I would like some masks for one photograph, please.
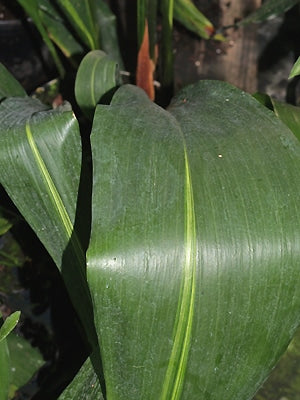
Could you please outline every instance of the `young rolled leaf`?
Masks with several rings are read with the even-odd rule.
[[[251,23],[258,23],[277,16],[287,11],[291,8],[296,4],[299,3],[299,0],[266,0],[258,9],[245,18],[240,21],[237,25],[245,25]]]
[[[15,79],[2,63],[0,63],[0,101],[5,98],[8,97],[23,97],[27,96],[26,92],[19,82]]]
[[[117,75],[118,71],[117,64],[101,50],[95,50],[88,53],[83,59],[78,69],[75,84],[75,96],[78,104],[81,108],[88,118],[92,119],[96,105],[105,95],[109,95],[112,90],[116,87],[120,79]]]
[[[300,290],[298,238],[299,234],[299,190],[300,144],[291,132],[274,115],[249,95],[225,83],[209,81],[189,87],[177,96],[167,112],[151,102],[142,91],[135,87],[123,86],[116,93],[110,106],[97,106],[92,133],[93,173],[92,235],[88,252],[88,279],[94,303],[96,325],[102,353],[108,399],[179,400],[202,399],[221,400],[250,400],[287,346],[299,324]]]
[[[81,180],[82,164],[81,165],[82,151],[78,123],[69,105],[65,105],[55,110],[50,110],[36,99],[28,98],[10,98],[3,101],[0,106],[0,166],[1,172],[0,181],[9,195],[48,251],[61,272],[72,301],[84,327],[89,342],[92,348],[98,346],[93,321],[93,314],[89,291],[86,280],[86,265],[83,247],[88,238],[82,227],[82,221],[76,212],[79,206],[85,207],[85,203],[79,194],[80,188],[84,191]],[[87,218],[89,211],[85,210],[81,216],[88,227]]]
[[[177,20],[189,30],[195,33],[201,37],[205,39],[209,39],[213,34],[215,30],[212,23],[206,18],[194,4],[191,0],[174,0],[174,19]]]
[[[298,57],[298,58],[292,69],[290,73],[289,78],[290,79],[298,75],[300,75],[300,57]]]

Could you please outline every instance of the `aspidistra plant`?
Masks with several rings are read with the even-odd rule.
[[[87,360],[60,399],[89,399],[198,400],[250,400],[287,346],[300,322],[299,226],[300,143],[291,131],[269,110],[248,94],[223,82],[203,81],[182,90],[165,110],[151,102],[140,88],[128,85],[119,87],[109,105],[96,105],[91,135],[91,156],[93,165],[91,210],[82,185],[90,179],[82,155],[78,123],[69,106],[65,105],[53,111],[30,97],[8,97],[7,91],[0,105],[0,151],[1,183],[52,256],[61,272],[92,349],[92,360]],[[103,385],[94,369],[97,365],[98,343],[103,367]],[[16,87],[11,86],[11,96],[20,95]],[[91,221],[91,234],[87,251],[88,227]],[[5,77],[0,75],[0,87]],[[80,98],[80,81],[77,94]]]

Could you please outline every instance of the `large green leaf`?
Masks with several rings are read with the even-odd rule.
[[[268,110],[247,94],[225,83],[209,81],[189,87],[178,95],[167,112],[155,105],[138,88],[123,86],[117,91],[110,106],[97,106],[92,135],[94,183],[92,213],[92,233],[88,256],[88,279],[94,303],[95,318],[102,354],[108,400],[114,399],[173,400],[177,399],[250,400],[288,344],[300,322],[299,225],[300,144],[290,131]]]
[[[82,167],[81,162],[82,155],[81,142],[77,120],[67,104],[55,110],[49,110],[37,100],[29,98],[10,98],[2,102],[0,106],[0,118],[1,122],[0,133],[0,181],[15,204],[36,233],[52,257],[61,272],[72,301],[82,321],[90,343],[93,347],[98,345],[93,322],[93,315],[89,291],[86,280],[86,266],[82,240],[87,241],[86,232],[83,232],[81,224],[84,220],[88,228],[88,220],[89,210],[85,211],[86,204],[79,194],[80,189],[85,191],[84,186],[88,179],[81,180]],[[83,208],[81,216],[76,212],[79,207]]]

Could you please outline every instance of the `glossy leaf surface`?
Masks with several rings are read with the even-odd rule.
[[[197,84],[180,92],[167,112],[150,102],[141,90],[129,86],[121,87],[116,93],[110,106],[97,106],[92,135],[94,181],[92,234],[88,255],[88,279],[93,298],[97,330],[102,353],[108,399],[171,399],[250,400],[285,349],[299,324],[300,291],[299,264],[299,189],[300,145],[292,133],[269,111],[250,96],[224,83],[210,81]]]
[[[117,66],[116,62],[112,60],[101,50],[95,50],[88,53],[83,59],[78,69],[75,84],[75,96],[78,104],[82,110],[89,118],[93,117],[95,107],[98,102],[113,89],[117,86]]]
[[[76,214],[76,208],[86,204],[79,198],[82,150],[78,124],[68,104],[51,111],[37,100],[29,98],[10,98],[1,102],[0,109],[1,126],[0,131],[0,166],[1,172],[0,179],[1,183],[24,217],[31,226],[54,260],[61,272],[72,301],[80,317],[91,345],[96,347],[97,341],[94,329],[92,310],[89,293],[86,281],[86,270],[85,255],[82,247],[83,233],[80,217]],[[87,211],[81,217],[86,220]]]

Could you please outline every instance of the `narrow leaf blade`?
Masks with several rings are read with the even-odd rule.
[[[15,327],[17,324],[19,320],[20,316],[20,311],[16,311],[7,317],[4,322],[0,329],[0,342],[4,340]]]
[[[11,379],[9,351],[7,341],[7,337],[10,333],[15,327],[18,322],[21,312],[17,311],[7,317],[0,329],[0,400],[8,400],[9,387]]]
[[[162,65],[163,63],[162,70],[163,70],[162,77],[162,83],[168,87],[172,86],[173,78],[173,53],[172,48],[173,50],[172,41],[173,26],[174,4],[174,0],[161,0],[162,24],[162,34],[163,38],[162,43]]]
[[[40,33],[50,52],[56,65],[58,71],[61,77],[63,77],[65,72],[64,68],[55,47],[49,37],[46,29],[42,22],[42,20],[39,14],[39,0],[17,0],[22,7],[23,7],[26,12],[32,19],[36,27]]]
[[[299,0],[267,0],[255,11],[245,18],[236,25],[245,25],[249,23],[258,23],[277,16],[287,11],[291,8],[296,4],[299,3]]]
[[[123,62],[119,46],[119,40],[117,26],[117,19],[115,14],[111,11],[109,7],[104,1],[98,1],[94,3],[95,9],[96,23],[99,27],[99,32],[100,38],[99,40],[100,44],[100,48],[113,60],[117,63],[120,69],[124,68]]]
[[[86,0],[82,1],[76,0],[57,0],[57,4],[59,5],[73,27],[85,45],[91,50],[99,48],[99,29],[95,23],[95,2],[92,0]]]
[[[0,341],[0,383],[1,381],[0,388],[0,400],[7,400],[8,398],[9,387],[10,379],[10,367],[9,352],[7,342],[5,338],[4,340]]]
[[[300,75],[300,58],[299,56],[293,67],[290,73],[289,78],[290,79],[298,75]]]
[[[191,0],[174,0],[174,19],[178,20],[182,24],[189,30],[195,33],[201,37],[205,39],[209,39],[213,34],[215,30],[212,23],[201,13]]]
[[[55,43],[66,57],[70,58],[70,57],[82,54],[84,50],[82,45],[75,39],[70,30],[66,26],[66,22],[51,3],[49,0],[38,0],[39,14],[40,18],[48,33],[53,42]]]

